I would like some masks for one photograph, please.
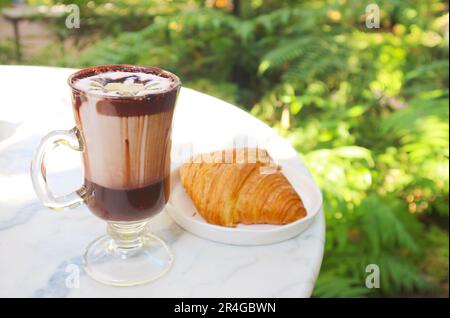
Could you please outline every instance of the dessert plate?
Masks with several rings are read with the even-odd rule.
[[[173,220],[186,230],[200,237],[217,242],[235,245],[261,245],[275,243],[289,239],[303,232],[313,221],[315,216],[322,206],[322,195],[305,166],[290,145],[281,144],[281,140],[275,149],[266,148],[276,163],[282,167],[282,171],[302,199],[308,215],[302,219],[296,221],[285,225],[278,225],[262,224],[248,225],[240,224],[234,228],[220,226],[207,223],[196,209],[188,194],[186,193],[179,177],[179,166],[172,171],[172,188],[169,202],[166,207],[166,210]],[[285,150],[279,152],[280,148]]]

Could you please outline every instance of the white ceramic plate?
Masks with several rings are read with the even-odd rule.
[[[179,177],[179,167],[172,172],[172,190],[169,202],[166,207],[168,213],[178,224],[186,230],[200,237],[210,240],[223,243],[237,245],[261,245],[274,243],[289,239],[303,232],[312,222],[322,204],[322,195],[306,168],[290,146],[283,143],[278,142],[274,150],[268,149],[270,155],[282,167],[282,171],[286,177],[291,183],[302,199],[307,211],[307,216],[290,224],[282,225],[270,225],[266,224],[256,225],[246,225],[240,224],[235,228],[231,228],[214,225],[206,222],[196,209],[188,194],[184,190]],[[290,148],[288,152],[275,150],[287,150],[286,146]],[[290,156],[285,156],[287,152]]]

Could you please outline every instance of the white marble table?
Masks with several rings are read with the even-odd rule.
[[[56,212],[45,208],[35,196],[29,176],[29,167],[32,154],[41,137],[53,129],[70,129],[74,124],[66,79],[73,70],[56,68],[9,66],[0,66],[0,297],[310,297],[319,272],[323,254],[325,225],[323,211],[319,212],[311,227],[299,236],[281,243],[263,246],[249,247],[225,245],[201,239],[183,230],[163,212],[151,222],[151,229],[170,244],[176,257],[174,265],[170,273],[155,282],[143,286],[122,288],[106,286],[92,280],[84,273],[81,264],[82,253],[89,242],[105,233],[105,223],[91,214],[85,206],[70,211]],[[224,140],[238,136],[248,136],[258,138],[275,134],[269,127],[241,110],[222,101],[189,89],[182,89],[176,114],[174,133],[174,145],[207,137]],[[50,160],[49,182],[57,194],[63,194],[78,187],[81,181],[80,156],[75,152],[60,150]]]

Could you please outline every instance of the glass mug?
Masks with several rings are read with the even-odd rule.
[[[96,215],[107,222],[107,234],[90,243],[85,252],[83,259],[86,272],[96,280],[109,285],[124,286],[138,285],[159,278],[171,268],[174,258],[168,246],[159,238],[150,232],[147,225],[150,218],[162,211],[169,198],[170,190],[170,157],[173,114],[181,83],[176,75],[158,68],[127,65],[111,65],[85,69],[72,74],[68,80],[71,91],[76,127],[66,131],[54,131],[45,136],[36,150],[31,165],[31,175],[34,188],[39,198],[47,207],[57,210],[76,207],[83,203]],[[81,188],[67,195],[55,197],[47,185],[45,159],[52,150],[63,145],[82,153],[84,183]]]

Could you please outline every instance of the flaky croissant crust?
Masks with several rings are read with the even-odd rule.
[[[182,184],[192,200],[197,210],[208,223],[230,227],[235,227],[238,223],[249,224],[285,224],[290,223],[306,216],[307,212],[300,197],[286,178],[281,172],[279,167],[273,164],[273,161],[265,150],[254,148],[242,148],[230,150],[224,150],[196,156],[190,162],[183,164],[179,171]]]

